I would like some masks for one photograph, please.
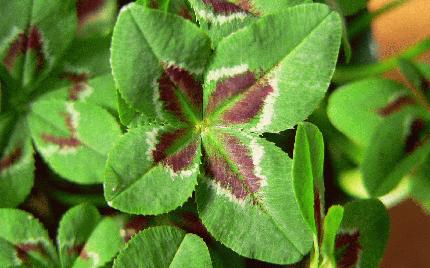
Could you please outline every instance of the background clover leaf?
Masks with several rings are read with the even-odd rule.
[[[173,267],[194,267],[199,268],[208,267],[212,267],[209,251],[201,238],[193,234],[187,234],[181,230],[176,228],[164,226],[148,228],[135,236],[128,242],[127,247],[122,250],[114,262],[114,267]]]
[[[36,132],[57,127],[57,131],[63,129],[64,137],[48,134],[44,137],[56,143],[66,142],[69,146],[82,143],[76,137],[82,135],[84,140],[93,139],[89,143],[95,144],[94,137],[107,139],[95,146],[104,156],[86,156],[88,172],[78,160],[84,159],[71,157],[68,164],[75,162],[74,167],[81,166],[76,170],[60,162],[69,158],[63,155],[55,160],[51,159],[47,161],[56,172],[75,182],[89,183],[100,182],[108,146],[120,133],[119,126],[107,112],[95,106],[101,106],[116,114],[116,99],[113,80],[110,74],[109,53],[110,38],[109,33],[112,29],[116,11],[116,1],[98,1],[95,6],[89,6],[86,0],[60,2],[48,0],[38,1],[27,0],[23,1],[4,1],[0,2],[3,7],[0,13],[2,28],[0,32],[0,75],[2,87],[1,124],[1,159],[0,182],[1,188],[0,207],[13,207],[24,201],[33,186],[34,168],[32,137],[39,145],[41,138]],[[87,99],[89,104],[85,104],[83,121],[84,129],[78,131],[69,125],[68,129],[63,128],[68,124],[66,106],[71,107],[73,102],[82,102]],[[56,121],[40,123],[40,118],[51,119],[51,116],[64,118]],[[59,99],[52,107],[50,100],[41,105],[42,100]],[[34,114],[41,112],[41,117],[36,120]],[[93,117],[99,115],[104,118],[100,121]],[[91,39],[85,33],[91,33]],[[39,151],[45,156],[46,151]]]
[[[120,234],[126,233],[127,223],[127,216],[123,215],[119,215],[112,217],[102,217],[94,206],[84,204],[73,207],[63,215],[59,226],[57,240],[59,258],[47,232],[41,223],[29,213],[16,209],[0,209],[0,213],[1,217],[0,222],[3,228],[0,232],[0,244],[2,248],[0,255],[0,263],[5,267],[19,266],[28,267],[101,267],[113,259],[126,242],[125,238]],[[18,224],[22,228],[16,228]]]

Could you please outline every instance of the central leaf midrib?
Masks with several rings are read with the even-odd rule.
[[[199,115],[195,110],[197,109],[193,109],[193,107],[187,99],[182,91],[178,89],[175,84],[175,87],[174,92],[181,106],[182,111],[183,111],[187,121],[195,125],[198,124],[201,120],[201,114]]]
[[[218,121],[220,116],[228,110],[235,105],[241,100],[243,95],[247,93],[250,88],[252,88],[252,86],[246,90],[242,92],[232,96],[228,98],[219,105],[217,107],[214,111],[208,114],[207,119],[208,117],[208,122],[216,122]]]
[[[172,145],[167,148],[166,153],[166,157],[173,155],[177,153],[182,150],[188,146],[195,140],[197,141],[197,135],[191,130],[187,130],[185,134],[177,139],[175,141]]]
[[[233,161],[229,158],[229,154],[224,148],[217,140],[217,139],[213,137],[212,133],[208,132],[207,132],[205,136],[209,138],[211,145],[213,145],[227,163],[231,168],[234,173],[238,176],[241,183],[246,192],[250,195],[252,200],[257,204],[260,204],[259,200],[255,197],[254,193],[251,191],[246,183],[246,178],[243,177],[234,161]],[[203,141],[203,147],[205,147],[205,143]],[[261,209],[264,211],[263,207]]]

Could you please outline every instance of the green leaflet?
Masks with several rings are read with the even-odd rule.
[[[2,144],[1,148],[0,169],[0,207],[14,207],[23,202],[26,197],[30,192],[33,185],[34,173],[33,175],[34,166],[33,151],[30,134],[26,121],[22,118],[18,118],[8,114],[2,114],[0,117],[0,137]]]
[[[324,153],[324,145],[322,135],[318,128],[310,123],[303,123],[298,126],[294,148],[293,168],[293,177],[295,194],[300,206],[300,208],[307,223],[317,238],[319,237],[320,227],[321,222],[316,222],[322,218],[324,209],[324,184],[323,175]]]
[[[369,199],[370,200],[355,201],[348,203],[344,206],[344,212],[341,226],[341,230],[337,237],[336,245],[337,249],[337,262],[340,267],[346,266],[346,260],[349,265],[357,264],[360,267],[377,267],[382,257],[388,239],[389,229],[389,216],[384,206],[379,200]],[[343,257],[345,253],[349,254],[347,259]],[[351,263],[351,260],[356,261]]]
[[[323,257],[322,263],[319,267],[336,268],[335,248],[336,250],[336,234],[338,233],[342,220],[344,212],[344,208],[337,205],[330,207],[324,220],[324,224],[323,231],[324,229],[324,234],[321,247],[321,254]]]
[[[339,16],[331,11],[324,5],[313,4],[296,6],[274,15],[267,15],[248,27],[226,38],[219,44],[213,59],[206,73],[203,104],[207,118],[212,124],[237,125],[253,132],[277,132],[293,126],[298,122],[306,118],[316,107],[324,95],[329,83],[337,57],[341,33],[341,24]],[[230,83],[237,80],[242,81],[237,88],[213,107],[211,98],[216,99],[222,83]],[[244,114],[237,118],[235,114]],[[303,60],[306,54],[307,60]]]
[[[2,11],[0,14],[0,23],[3,27],[0,31],[0,58],[4,67],[9,75],[21,85],[27,87],[36,80],[45,76],[52,68],[56,64],[63,53],[72,40],[76,29],[76,16],[75,1],[69,0],[59,2],[55,0],[45,0],[37,1],[31,0],[15,1],[1,0]],[[23,53],[13,50],[13,43],[23,47]]]
[[[32,111],[28,119],[29,124],[36,147],[43,157],[56,172],[65,178],[74,182],[86,184],[102,182],[104,167],[108,152],[115,141],[121,133],[118,125],[114,118],[104,110],[96,106],[82,102],[70,102],[51,99],[37,101],[32,106]]]
[[[0,252],[0,267],[6,267],[19,266],[24,265],[34,267],[58,267],[58,259],[54,247],[51,242],[47,232],[39,221],[30,214],[21,210],[4,208],[0,210],[0,224],[3,228],[0,228],[0,246],[2,250]]]
[[[60,223],[58,233],[57,240],[60,258],[62,267],[100,267],[112,260],[122,247],[125,242],[121,234],[124,232],[125,216],[105,217],[101,217],[96,208],[90,205],[83,204],[73,207],[64,214]]]
[[[129,267],[157,267],[162,268],[166,267],[175,268],[185,267],[196,268],[201,268],[212,267],[209,252],[205,244],[201,238],[193,234],[187,234],[183,231],[176,228],[165,226],[148,228],[135,236],[128,242],[126,247],[122,250],[114,262],[114,268]]]
[[[364,147],[368,146],[375,128],[383,121],[384,117],[389,115],[403,108],[414,104],[415,102],[406,88],[400,84],[389,80],[377,79],[368,79],[350,83],[339,88],[330,96],[327,111],[330,120],[333,125],[348,137],[359,145]]]
[[[251,158],[255,175],[243,178],[248,186],[237,186],[231,171],[225,170],[221,164],[211,159],[207,160],[213,165],[201,179],[197,189],[197,203],[200,217],[208,230],[215,238],[241,255],[273,263],[292,263],[301,259],[309,250],[312,243],[312,236],[303,219],[293,192],[291,169],[291,162],[286,154],[274,145],[259,137],[239,134],[231,130],[218,129],[215,133],[206,133],[203,137],[203,143],[205,147],[215,147],[213,142],[220,139],[224,133],[236,138],[247,148],[248,152],[240,150],[234,158],[240,157],[238,173],[246,175],[246,170],[252,169],[247,159]],[[233,148],[239,149],[239,143],[231,139],[227,142]],[[208,155],[217,155],[216,149],[207,150]],[[252,194],[245,191],[255,191],[254,187],[262,187]],[[222,172],[228,175],[223,176],[217,172]],[[211,140],[210,135],[214,136]]]
[[[184,203],[191,195],[197,182],[198,166],[200,162],[200,142],[194,133],[190,133],[183,129],[177,129],[169,127],[145,125],[141,127],[132,129],[119,140],[110,153],[107,163],[104,186],[105,197],[110,206],[131,213],[150,215],[164,213],[172,210]],[[178,159],[186,159],[186,166],[179,168],[171,164]],[[167,148],[163,147],[165,143]]]
[[[147,9],[139,5],[130,5],[122,10],[115,28],[112,43],[112,67],[115,80],[119,91],[126,102],[136,109],[153,118],[166,119],[172,118],[172,112],[168,112],[170,106],[165,107],[162,101],[168,98],[176,98],[177,91],[163,93],[169,89],[161,91],[157,88],[166,74],[166,68],[183,69],[192,75],[198,75],[202,73],[210,54],[210,43],[206,35],[193,24],[178,17],[155,10]],[[129,72],[132,65],[133,71]],[[173,121],[178,121],[174,116]]]

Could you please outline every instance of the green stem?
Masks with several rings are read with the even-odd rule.
[[[103,196],[99,194],[76,194],[65,192],[58,190],[53,189],[50,193],[50,197],[59,202],[65,205],[72,206],[77,205],[81,203],[87,203],[92,204],[98,207],[102,207],[106,206],[106,202]]]
[[[397,0],[388,3],[375,11],[370,13],[366,13],[359,17],[353,21],[352,21],[348,27],[348,37],[351,39],[355,37],[365,29],[370,26],[371,22],[376,18],[385,13],[407,2],[407,0]]]
[[[353,66],[338,66],[334,74],[332,81],[335,83],[344,83],[348,81],[353,80],[380,75],[386,72],[394,69],[398,66],[400,59],[410,60],[424,53],[430,49],[430,37],[429,37],[415,44],[396,56],[391,57],[379,62],[374,64],[370,64]]]

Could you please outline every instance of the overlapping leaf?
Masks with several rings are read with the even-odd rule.
[[[2,8],[0,23],[2,27],[0,34],[1,45],[0,50],[0,56],[2,67],[13,79],[19,81],[19,85],[27,86],[42,75],[46,75],[58,60],[72,40],[76,29],[76,16],[75,1],[70,0],[64,1],[48,0],[36,1],[32,0],[14,1],[2,0],[0,4]]]
[[[165,226],[160,226],[147,229],[134,236],[128,243],[125,249],[121,251],[117,258],[115,259],[113,267],[119,268],[124,267],[158,267],[162,268],[166,267],[175,268],[185,267],[196,268],[201,268],[212,267],[209,252],[203,240],[194,234],[187,234],[181,230],[176,228]]]
[[[0,209],[0,223],[2,227],[0,231],[0,245],[2,249],[0,256],[0,264],[4,267],[61,267],[65,268],[72,267],[86,267],[90,268],[101,267],[113,259],[129,238],[128,236],[132,230],[127,227],[127,217],[123,215],[102,218],[94,206],[83,204],[72,208],[65,213],[60,223],[57,237],[59,261],[55,249],[50,240],[47,232],[39,221],[27,212],[15,209]]]
[[[125,216],[105,217],[101,217],[96,208],[92,206],[83,204],[72,208],[64,214],[59,226],[57,241],[61,264],[62,267],[101,267],[113,259],[125,243],[124,236],[125,232],[124,228],[126,220]]]
[[[2,161],[0,206],[15,206],[22,202],[30,190],[33,183],[33,153],[27,115],[34,98],[59,87],[65,87],[54,93],[43,96],[41,99],[57,99],[73,101],[88,99],[92,106],[100,105],[108,109],[113,113],[116,109],[115,88],[112,80],[109,76],[94,78],[94,76],[110,72],[109,61],[109,37],[99,37],[73,42],[78,22],[75,15],[81,11],[79,2],[77,6],[75,1],[59,1],[45,0],[41,1],[25,0],[23,1],[1,1],[0,21],[2,25],[0,32],[0,75],[2,87],[2,105],[1,124],[2,132],[0,144]],[[67,176],[77,178],[78,181],[95,182],[101,179],[100,169],[103,165],[102,161],[92,160],[85,164],[97,166],[98,171],[91,170],[86,178],[81,176],[84,165],[80,164],[81,170],[74,174],[74,170],[69,170]],[[52,109],[46,102],[41,115],[59,115],[58,105],[54,104]],[[119,135],[119,130],[113,119],[109,118],[107,123],[116,125],[100,131],[110,131]],[[94,132],[93,136],[98,136],[97,126],[106,125],[106,119],[104,123],[89,126],[84,132]],[[56,165],[60,174],[65,174],[63,164]],[[90,20],[99,21],[100,16],[86,16]],[[94,109],[90,108],[89,116],[95,116]],[[105,24],[104,30],[96,30],[108,32],[109,25]],[[114,12],[115,7],[110,13],[111,25]],[[55,142],[62,141],[57,137],[51,136]],[[111,8],[115,5],[114,1],[109,1]],[[92,1],[96,4],[104,1]],[[108,21],[108,15],[102,18]],[[68,142],[77,142],[69,138]],[[98,172],[98,178],[92,175]],[[107,146],[113,141],[107,141]]]
[[[58,258],[56,254],[55,249],[51,241],[47,232],[39,221],[30,214],[21,210],[13,209],[0,209],[0,224],[3,228],[0,228],[0,265],[3,267],[20,267],[24,266],[37,267],[58,267]]]

